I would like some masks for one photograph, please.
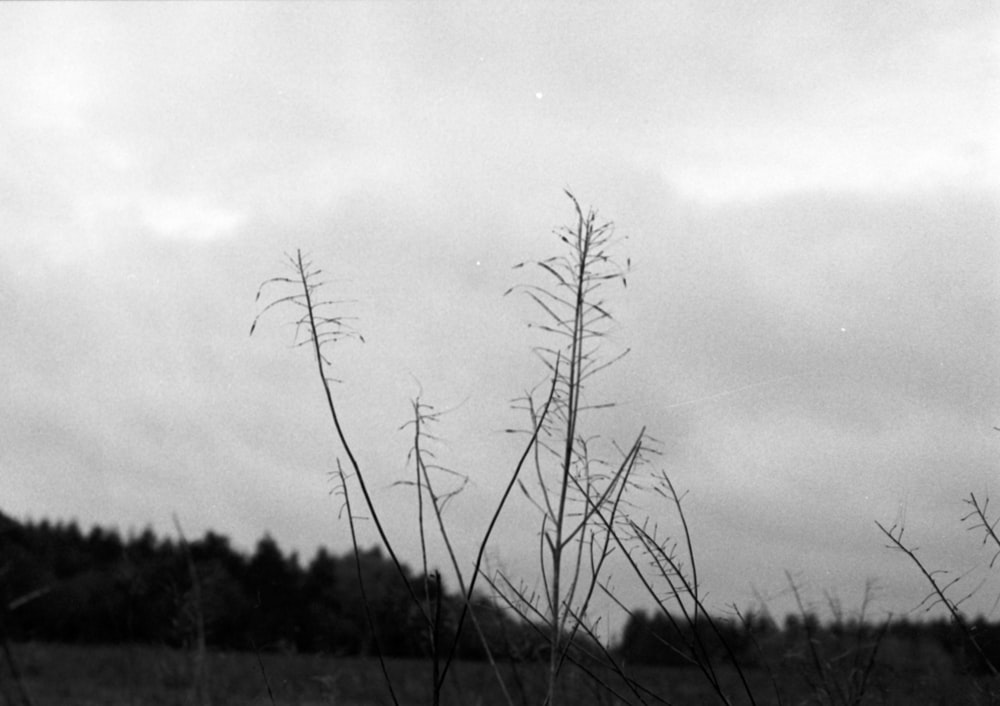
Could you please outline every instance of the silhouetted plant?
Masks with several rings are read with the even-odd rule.
[[[523,285],[519,288],[541,309],[544,318],[534,326],[550,336],[552,342],[535,348],[556,382],[551,419],[541,424],[542,437],[534,455],[534,484],[521,483],[521,489],[541,514],[543,609],[536,612],[546,624],[549,638],[549,705],[557,701],[556,685],[559,672],[582,625],[590,620],[589,608],[607,560],[614,547],[612,539],[630,477],[646,451],[645,429],[641,430],[629,448],[612,461],[595,449],[600,439],[585,427],[583,418],[588,411],[613,407],[614,402],[596,403],[585,401],[585,382],[626,355],[628,350],[610,358],[600,356],[600,345],[613,318],[603,296],[603,286],[615,282],[627,285],[628,260],[624,268],[617,264],[610,252],[614,230],[611,222],[599,223],[593,209],[585,213],[573,195],[566,191],[575,209],[576,225],[555,231],[566,253],[533,263],[546,277],[547,285]],[[529,395],[522,402],[533,423],[539,418]],[[518,600],[530,604],[530,598],[519,591]],[[514,587],[512,581],[503,581],[508,590]]]
[[[425,529],[422,501],[426,492],[442,537],[449,548],[449,555],[464,597],[464,604],[448,648],[442,638],[440,603],[432,603],[425,584],[424,600],[418,594],[418,587],[413,585],[387,534],[364,473],[343,430],[331,387],[330,362],[325,352],[329,346],[347,338],[363,339],[349,323],[349,319],[334,311],[342,302],[319,298],[322,271],[307,261],[300,251],[290,260],[293,276],[271,278],[262,284],[257,297],[270,285],[291,286],[292,292],[272,300],[256,317],[251,328],[252,335],[261,316],[278,305],[291,305],[301,313],[297,321],[298,330],[304,333],[298,344],[310,347],[336,435],[347,458],[349,468],[346,472],[338,458],[335,476],[338,482],[337,491],[342,498],[355,556],[357,577],[376,653],[393,703],[399,703],[384,657],[385,652],[360,562],[361,555],[355,524],[358,516],[352,504],[348,481],[357,482],[369,518],[374,523],[382,546],[386,549],[412,605],[419,616],[426,632],[430,649],[432,701],[438,705],[449,668],[454,658],[462,627],[470,609],[486,546],[515,481],[538,436],[538,428],[531,436],[481,540],[477,557],[467,583],[451,550],[446,526],[442,519],[443,506],[453,494],[438,495],[435,491],[428,472],[429,468],[420,446],[422,435],[419,426],[430,419],[426,407],[418,399],[414,403],[416,484],[421,511],[418,528],[423,546]],[[551,391],[540,416],[538,427],[543,423],[553,395]],[[497,679],[502,683],[500,673],[496,672]]]
[[[534,350],[547,368],[546,395],[528,392],[517,403],[528,417],[527,440],[479,545],[472,569],[466,575],[450,541],[443,510],[463,488],[466,476],[437,463],[427,445],[435,438],[427,431],[439,414],[419,398],[413,401],[413,476],[400,482],[415,488],[421,551],[422,584],[411,582],[386,532],[363,469],[345,435],[332,390],[328,346],[359,335],[339,309],[344,302],[322,298],[323,274],[299,252],[289,258],[292,274],[266,280],[257,295],[272,286],[289,287],[268,303],[254,320],[251,335],[262,315],[278,305],[297,309],[297,344],[310,347],[333,426],[347,460],[334,473],[351,533],[362,600],[391,698],[397,702],[361,566],[352,483],[360,492],[362,504],[405,587],[413,613],[425,633],[433,703],[437,704],[467,619],[480,637],[486,657],[493,663],[492,650],[476,615],[475,591],[488,541],[515,485],[538,510],[542,590],[537,595],[503,571],[485,577],[493,591],[546,643],[547,681],[545,703],[555,706],[559,699],[557,682],[565,664],[570,661],[616,698],[622,697],[591,667],[599,661],[625,676],[613,653],[599,639],[589,611],[597,590],[611,593],[604,579],[610,556],[621,553],[671,621],[665,602],[632,555],[641,551],[653,563],[656,580],[665,581],[672,599],[680,608],[688,655],[702,670],[722,700],[728,703],[713,664],[716,655],[708,649],[706,630],[739,672],[748,696],[752,697],[722,624],[713,619],[702,604],[691,539],[678,496],[665,472],[658,477],[658,493],[671,500],[682,525],[686,558],[682,562],[646,520],[626,514],[633,475],[651,453],[650,442],[643,428],[628,447],[620,447],[592,432],[589,413],[614,406],[613,402],[591,402],[584,396],[588,381],[629,352],[605,357],[601,348],[613,319],[604,297],[604,287],[614,282],[626,286],[629,260],[621,267],[611,254],[613,226],[599,221],[594,210],[585,211],[568,191],[575,213],[574,225],[555,231],[564,249],[563,254],[531,263],[545,277],[545,284],[523,284],[508,291],[522,291],[542,310],[542,320],[531,325],[549,338]],[[428,566],[425,540],[429,525],[441,536],[463,601],[456,619],[445,608],[439,578]],[[642,702],[641,690],[626,678],[627,687]],[[443,489],[437,477],[458,481]],[[527,463],[534,472],[524,479],[520,472]],[[507,702],[511,694],[495,670]]]
[[[967,574],[950,575],[949,570],[928,568],[917,555],[918,548],[906,544],[903,540],[905,526],[894,524],[888,528],[876,521],[877,527],[889,541],[888,547],[904,554],[915,566],[927,582],[930,588],[929,592],[917,607],[929,610],[936,606],[941,606],[946,610],[954,625],[958,628],[977,657],[982,667],[994,677],[1000,676],[997,668],[983,649],[971,625],[961,609],[961,605],[970,599],[978,591],[982,584],[965,591],[959,598],[953,598],[952,594]],[[992,525],[985,520],[985,504],[981,509],[973,495],[970,502],[975,509],[963,519],[976,518],[987,527],[987,540],[992,536]]]

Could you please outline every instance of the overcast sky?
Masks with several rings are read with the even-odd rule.
[[[284,254],[302,247],[322,269],[367,343],[345,342],[333,356],[344,423],[405,558],[416,564],[413,493],[391,484],[406,477],[410,400],[417,394],[448,413],[437,428],[439,460],[471,478],[447,516],[468,558],[519,451],[504,429],[528,423],[508,402],[545,378],[532,347],[546,341],[525,325],[539,317],[525,296],[501,296],[510,285],[541,280],[515,263],[560,252],[552,229],[573,222],[565,187],[615,225],[617,256],[633,263],[627,287],[607,290],[616,321],[607,351],[633,349],[592,391],[594,400],[616,399],[617,408],[586,419],[587,430],[627,444],[643,424],[662,445],[651,471],[665,470],[683,491],[711,605],[752,604],[755,590],[779,609],[787,569],[817,604],[826,590],[854,609],[866,578],[878,579],[878,611],[906,612],[928,589],[902,556],[888,551],[874,523],[903,521],[930,566],[958,571],[989,562],[989,555],[962,524],[963,498],[1000,493],[1000,361],[999,356],[1000,12],[987,3],[681,3],[640,5],[310,4],[17,4],[0,6],[0,361],[6,398],[0,410],[0,511],[16,516],[170,532],[174,512],[192,537],[212,528],[248,551],[265,531],[307,560],[319,544],[346,551],[347,531],[328,477],[338,454],[308,354],[294,347],[293,312],[275,310],[249,338],[258,284],[284,272]],[[532,582],[538,518],[522,503],[511,506],[490,558]],[[640,497],[642,506],[670,527],[669,510]],[[995,580],[980,592],[985,609],[1000,592]]]

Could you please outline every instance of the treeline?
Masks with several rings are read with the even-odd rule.
[[[294,552],[286,556],[274,539],[265,534],[249,557],[233,549],[228,538],[213,532],[187,544],[158,537],[150,529],[124,539],[117,531],[95,527],[85,534],[76,523],[17,522],[0,514],[0,629],[8,639],[103,644],[129,642],[188,646],[204,635],[207,646],[226,649],[288,650],[364,656],[375,652],[353,554],[337,557],[322,548],[305,566]],[[420,656],[426,653],[426,634],[410,592],[428,601],[427,608],[438,611],[443,631],[454,630],[463,602],[432,577],[415,574],[405,567],[405,585],[389,558],[375,548],[359,556],[366,594],[383,652],[389,656]],[[530,627],[517,622],[485,600],[477,600],[476,616],[496,655],[521,658],[538,652],[540,639]],[[479,638],[468,624],[460,637],[458,654],[468,660],[486,656]]]
[[[875,623],[843,618],[824,622],[814,613],[786,615],[779,626],[769,614],[747,612],[738,617],[713,617],[710,622],[703,614],[693,622],[659,612],[651,615],[640,609],[632,613],[616,648],[617,656],[627,662],[677,666],[691,665],[689,655],[697,651],[713,664],[722,664],[736,660],[744,668],[779,666],[805,672],[811,670],[816,655],[823,661],[835,655],[836,660],[857,660],[860,668],[873,653],[878,664],[899,671],[920,673],[944,668],[983,674],[992,673],[994,666],[1000,664],[1000,624],[979,617],[966,625],[977,644],[973,647],[967,634],[946,617],[915,621],[903,617]]]
[[[149,529],[124,539],[117,531],[95,527],[85,534],[76,523],[17,522],[0,513],[0,634],[6,639],[100,644],[139,643],[191,646],[203,635],[207,646],[224,649],[288,650],[362,656],[375,654],[353,553],[336,557],[323,548],[305,565],[294,552],[288,555],[266,534],[249,556],[235,550],[227,537],[211,532],[185,545],[176,539],[158,537]],[[864,650],[878,643],[881,657],[909,664],[936,654],[974,669],[1000,663],[1000,624],[978,619],[969,626],[984,654],[969,651],[966,637],[949,620],[917,621],[895,619],[885,626],[844,620],[823,623],[814,615],[788,615],[780,626],[764,613],[688,621],[660,612],[649,614],[640,610],[631,614],[613,650],[624,662],[686,666],[694,649],[719,664],[736,658],[744,667],[808,659],[810,645],[853,645]],[[443,635],[453,634],[463,602],[434,576],[424,577],[404,567],[405,584],[389,558],[374,548],[358,556],[370,607],[382,650],[387,656],[418,657],[428,654],[426,631],[412,594],[425,601],[424,609],[438,611]],[[475,600],[477,620],[496,658],[530,660],[546,655],[544,638],[533,627],[481,597]],[[467,621],[459,640],[458,655],[466,660],[486,657],[480,639]]]

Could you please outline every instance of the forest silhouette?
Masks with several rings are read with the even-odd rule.
[[[295,552],[286,554],[274,538],[265,533],[249,556],[233,548],[227,537],[210,530],[194,541],[159,537],[149,528],[123,538],[118,531],[95,526],[85,533],[76,522],[17,521],[0,512],[0,628],[4,640],[57,642],[72,644],[152,644],[181,648],[193,646],[201,623],[207,646],[214,649],[277,651],[371,657],[373,647],[352,553],[336,556],[323,547],[305,564]],[[919,620],[896,618],[875,625],[842,618],[823,623],[814,613],[785,615],[780,625],[765,612],[750,612],[739,621],[722,615],[715,620],[723,628],[714,645],[721,653],[723,638],[745,666],[754,666],[767,653],[785,653],[805,636],[817,641],[846,632],[876,634],[885,631],[886,649],[905,652],[907,662],[917,653],[949,656],[974,672],[983,668],[967,650],[961,632],[947,619]],[[423,657],[427,651],[409,593],[391,562],[377,547],[360,552],[360,564],[369,591],[368,598],[387,656]],[[678,629],[699,630],[699,625],[680,627],[663,614],[634,610],[611,649],[628,662],[683,666],[684,635]],[[477,596],[474,607],[495,659],[524,661],[542,659],[546,639],[534,626],[502,609],[485,596]],[[971,624],[988,659],[1000,661],[1000,623],[979,619]],[[438,601],[453,620],[461,610],[461,595],[448,592],[436,574],[426,578],[432,585],[431,600]],[[481,641],[469,627],[460,635],[458,654],[464,659],[477,660],[486,657]],[[404,567],[412,588],[424,590],[425,578]]]

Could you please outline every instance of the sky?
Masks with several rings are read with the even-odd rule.
[[[417,396],[444,413],[435,428],[437,461],[470,478],[445,515],[466,568],[519,454],[521,440],[503,431],[529,425],[511,401],[544,383],[538,308],[509,287],[544,282],[537,269],[513,266],[561,253],[554,229],[575,223],[566,189],[614,226],[613,254],[631,265],[627,286],[605,290],[614,321],[604,352],[631,352],[587,388],[588,401],[617,403],[583,418],[585,433],[627,446],[643,426],[660,443],[643,477],[665,471],[682,493],[707,603],[716,610],[764,603],[779,615],[791,607],[786,571],[817,610],[833,599],[858,610],[866,580],[875,580],[873,615],[912,611],[929,588],[906,558],[889,550],[875,523],[900,524],[928,566],[987,581],[967,607],[990,614],[1000,589],[979,535],[962,522],[969,495],[994,496],[1000,451],[1000,207],[1000,10],[991,2],[675,3],[615,8],[608,4],[306,3],[284,4],[8,4],[0,7],[0,363],[6,395],[0,410],[0,510],[19,519],[56,519],[172,534],[175,513],[190,537],[214,529],[248,552],[265,532],[307,561],[319,545],[346,552],[350,537],[330,475],[341,458],[309,352],[296,346],[295,311],[271,309],[249,337],[250,325],[275,290],[254,301],[262,281],[289,273],[286,255],[306,251],[365,341],[343,341],[331,353],[338,409],[400,555],[413,567],[420,563],[409,464],[411,401]],[[539,517],[520,496],[506,510],[489,550],[490,565],[537,587]],[[676,535],[676,516],[661,498],[638,491],[634,509]],[[643,602],[634,577],[619,566],[612,582],[631,605]]]

